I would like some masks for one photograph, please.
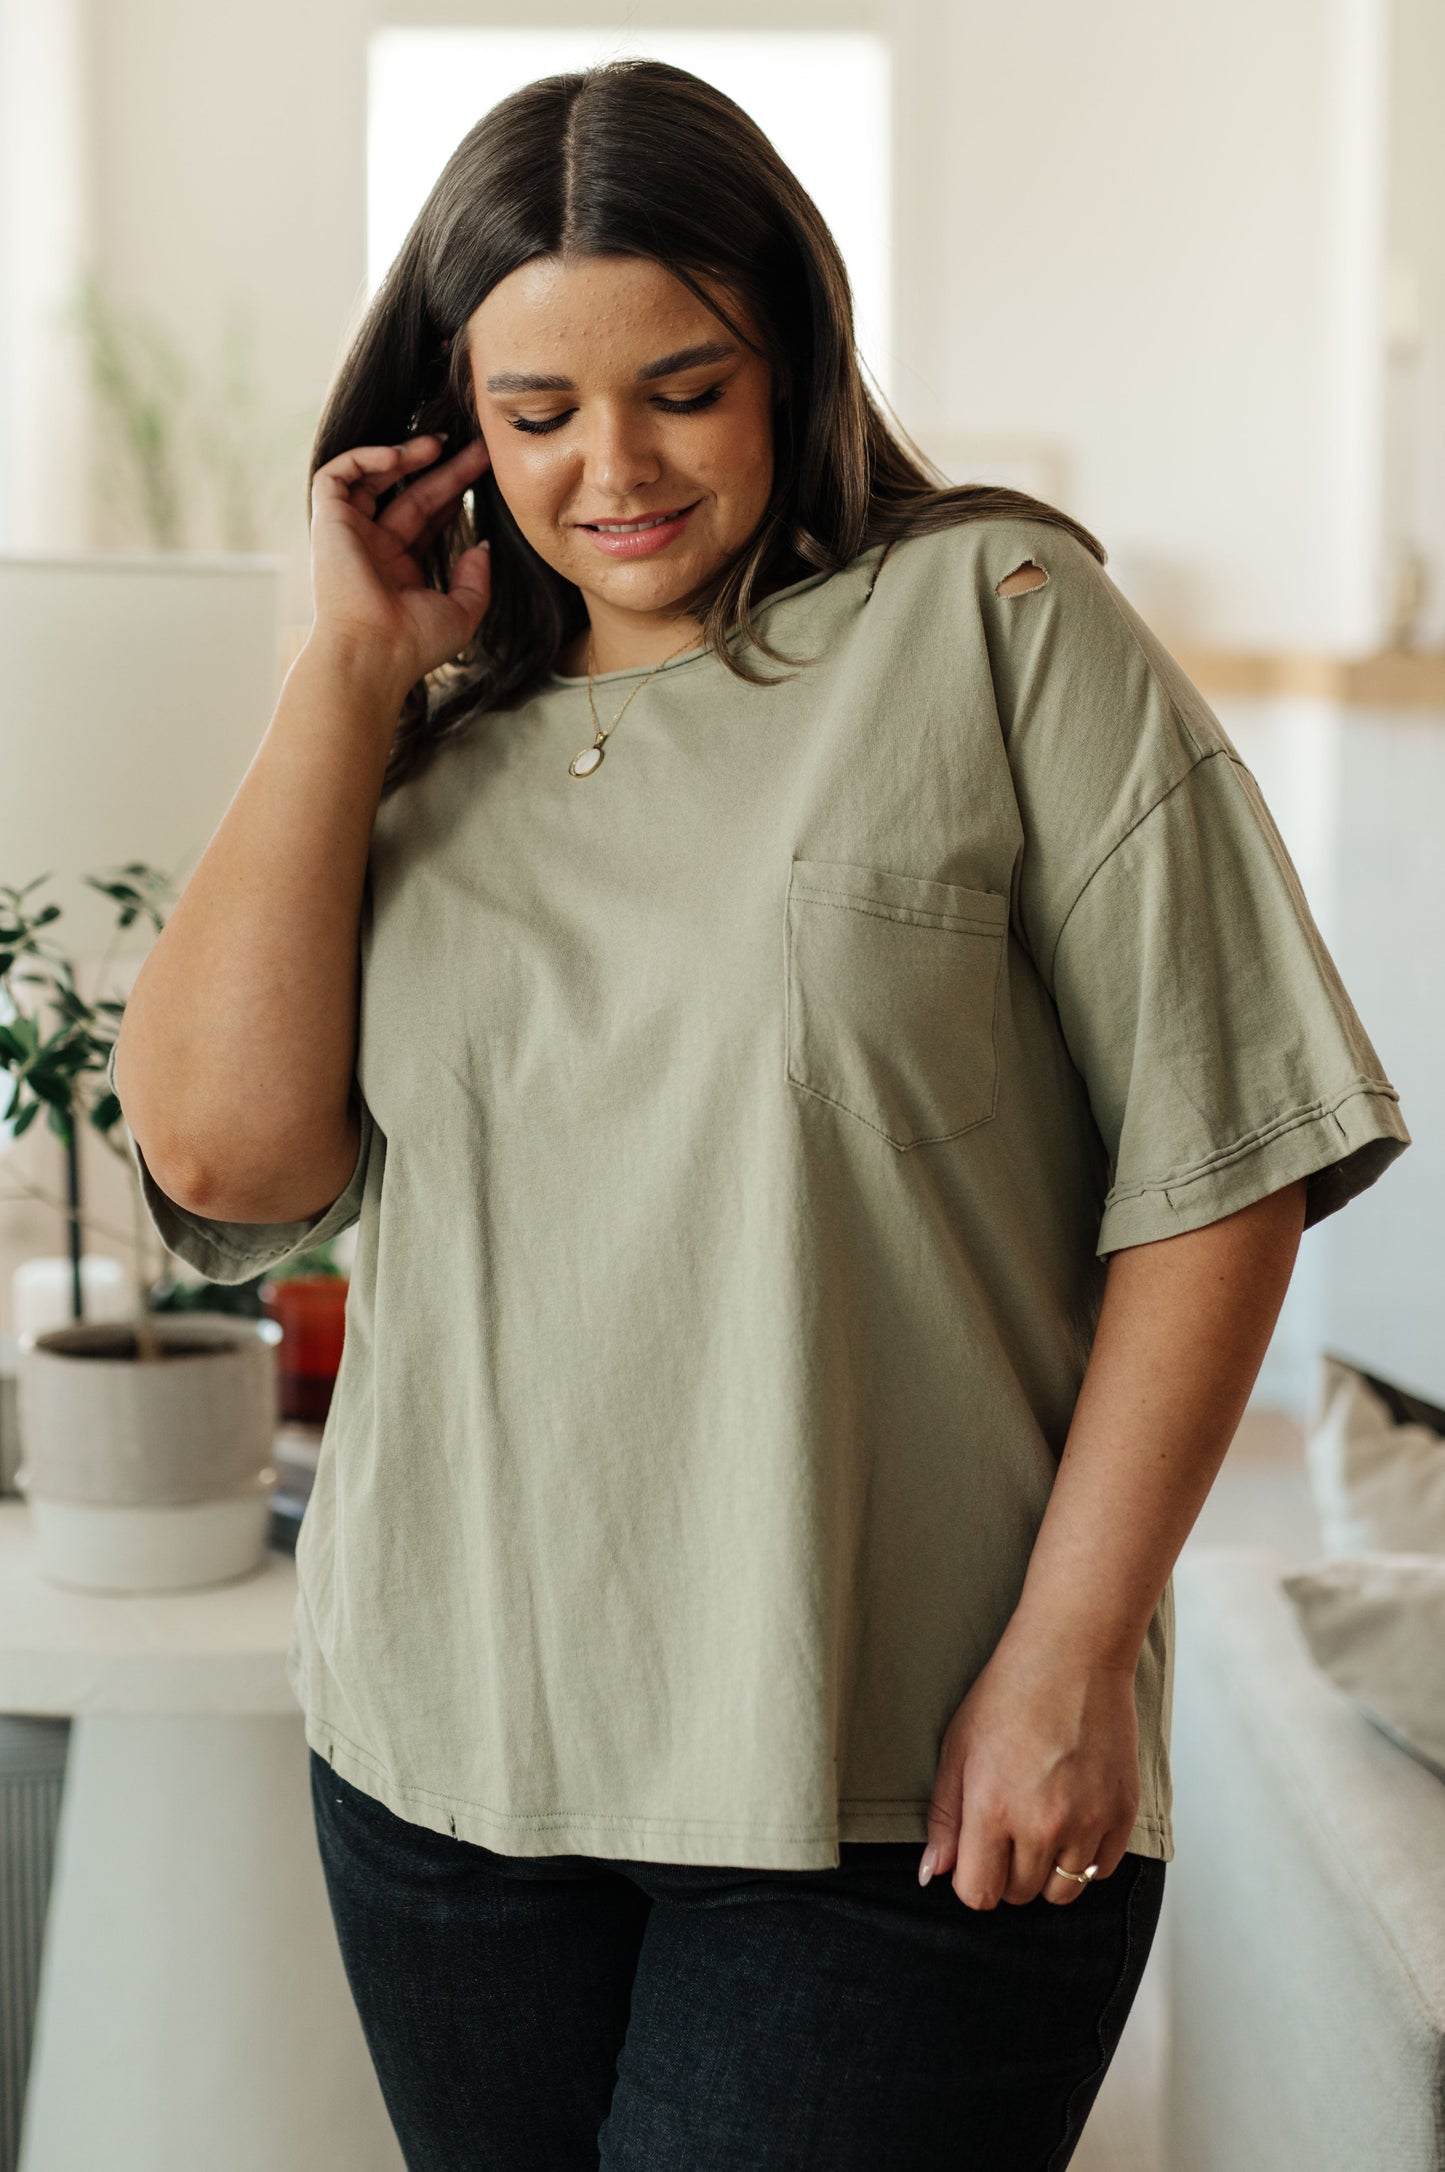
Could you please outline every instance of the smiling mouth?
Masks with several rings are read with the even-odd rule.
[[[610,534],[638,532],[676,518],[700,501],[692,501],[692,505],[684,505],[651,515],[638,517],[635,521],[615,522],[582,522],[577,525],[602,533]]]

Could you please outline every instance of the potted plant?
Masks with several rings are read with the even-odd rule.
[[[333,1256],[333,1239],[299,1253],[262,1282],[266,1310],[283,1327],[279,1375],[280,1415],[283,1420],[311,1426],[323,1424],[329,1412],[343,1348],[349,1278]]]
[[[42,1570],[55,1581],[87,1590],[134,1591],[192,1588],[249,1574],[263,1558],[276,1471],[271,1462],[277,1419],[277,1348],[284,1330],[274,1319],[212,1309],[157,1310],[152,1301],[152,1238],[137,1166],[107,1070],[126,1004],[104,988],[120,934],[143,917],[159,932],[170,880],[141,862],[83,880],[114,902],[117,926],[88,999],[78,986],[74,964],[45,934],[63,910],[53,902],[32,910],[27,900],[49,875],[16,890],[0,884],[0,1067],[13,1081],[6,1121],[16,1139],[45,1111],[47,1124],[67,1151],[70,1173],[68,1202],[29,1184],[24,1190],[65,1209],[71,1220],[73,1260],[82,1225],[118,1238],[80,1205],[77,1129],[84,1122],[126,1168],[132,1205],[135,1301],[133,1319],[73,1324],[20,1338],[17,1411],[23,1461],[15,1480],[32,1509]]]

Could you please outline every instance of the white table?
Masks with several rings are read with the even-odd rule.
[[[302,1718],[283,1672],[296,1585],[292,1558],[270,1550],[254,1576],[202,1591],[151,1596],[92,1595],[61,1589],[40,1574],[27,1502],[0,1499],[0,1712],[73,1717],[43,1955],[38,2009],[19,2172],[404,2172],[341,1965],[316,1844]]]

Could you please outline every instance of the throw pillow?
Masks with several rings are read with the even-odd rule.
[[[1445,1411],[1330,1354],[1322,1356],[1314,1411],[1306,1429],[1304,1450],[1325,1558],[1340,1558],[1371,1552],[1445,1555]]]
[[[1445,1781],[1445,1557],[1395,1552],[1322,1562],[1280,1577],[1281,1588],[1290,1598],[1314,1661],[1380,1731]]]

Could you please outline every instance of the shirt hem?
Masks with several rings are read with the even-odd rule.
[[[755,1820],[659,1818],[572,1811],[505,1814],[433,1790],[399,1784],[371,1754],[317,1713],[303,1714],[307,1744],[343,1778],[409,1822],[514,1857],[574,1854],[600,1859],[726,1867],[809,1869],[839,1867],[839,1843],[871,1842],[926,1843],[928,1804],[925,1799],[845,1798],[839,1801],[837,1823],[759,1825]],[[1142,1812],[1126,1844],[1129,1851],[1170,1861],[1174,1852],[1170,1819]]]
[[[1310,1179],[1305,1225],[1306,1229],[1372,1183],[1391,1159],[1412,1142],[1398,1110],[1398,1092],[1387,1080],[1356,1078],[1330,1101],[1318,1101],[1284,1113],[1192,1166],[1181,1167],[1152,1183],[1112,1189],[1106,1200],[1096,1243],[1097,1255],[1207,1225],[1302,1177]]]

